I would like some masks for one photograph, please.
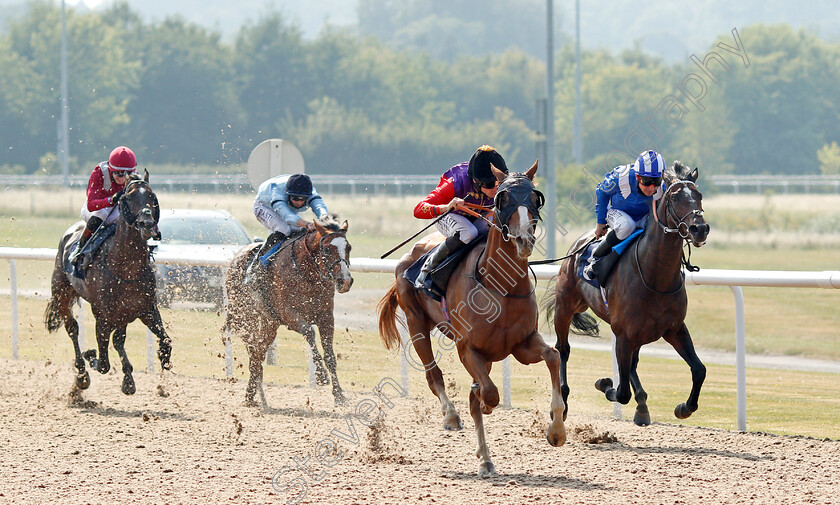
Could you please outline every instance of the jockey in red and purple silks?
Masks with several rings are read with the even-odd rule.
[[[434,219],[450,210],[455,209],[436,223],[436,227],[447,239],[425,262],[415,284],[420,288],[430,272],[439,265],[447,257],[472,241],[487,228],[486,222],[454,208],[458,205],[465,203],[491,208],[499,185],[490,165],[505,173],[509,173],[503,158],[492,146],[484,145],[477,149],[468,162],[457,164],[443,174],[437,187],[414,208],[414,216],[421,219]]]

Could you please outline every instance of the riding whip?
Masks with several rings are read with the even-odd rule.
[[[402,242],[385,253],[379,259],[384,259],[392,253],[410,241],[415,238],[454,210],[454,208],[447,211],[435,219],[430,223],[410,237],[406,239]]]

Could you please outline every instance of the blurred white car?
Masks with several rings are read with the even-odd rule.
[[[223,259],[226,263],[245,245],[250,244],[252,240],[245,228],[225,210],[166,209],[161,211],[159,226],[162,237],[160,241],[150,240],[149,245],[154,247],[154,255],[165,257],[204,258]],[[223,266],[197,266],[156,263],[157,291],[159,305],[167,308],[174,299],[213,303],[217,307],[221,307],[223,300]]]

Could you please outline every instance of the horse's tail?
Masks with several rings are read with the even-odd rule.
[[[556,297],[556,283],[557,277],[553,277],[549,282],[547,290],[540,303],[540,311],[545,312],[546,322],[549,326],[552,326],[554,317]]]
[[[47,329],[50,333],[55,332],[63,323],[57,304],[54,298],[51,298],[45,311],[44,318],[44,322]]]
[[[598,321],[592,316],[586,313],[578,313],[573,315],[572,320],[572,333],[594,337],[599,336],[599,328]]]
[[[396,281],[390,289],[378,303],[377,308],[379,315],[379,331],[382,342],[387,349],[399,348],[402,342],[396,324],[398,303]]]

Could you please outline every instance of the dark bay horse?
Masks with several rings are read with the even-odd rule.
[[[350,245],[346,238],[347,220],[339,225],[337,217],[333,214],[316,223],[305,235],[288,239],[269,265],[271,282],[268,291],[268,304],[256,299],[244,283],[247,267],[259,248],[259,244],[246,245],[232,260],[226,276],[227,301],[225,322],[221,332],[229,331],[243,339],[248,350],[250,361],[250,377],[246,392],[246,404],[255,406],[254,395],[259,392],[263,407],[268,408],[263,389],[263,363],[268,349],[276,337],[278,328],[282,325],[305,336],[311,350],[316,367],[316,382],[321,385],[328,384],[331,377],[335,405],[345,405],[346,401],[337,376],[335,352],[333,348],[334,326],[334,294],[336,290],[341,293],[348,292],[353,282],[349,269]],[[318,327],[326,364],[326,369],[316,345],[314,325]]]
[[[463,427],[454,405],[447,396],[442,374],[435,361],[430,334],[435,327],[455,343],[461,361],[474,381],[469,397],[470,413],[474,420],[478,443],[477,455],[480,459],[478,475],[482,477],[496,474],[484,433],[483,414],[490,414],[499,402],[499,393],[489,376],[492,364],[512,354],[522,364],[531,364],[546,360],[552,383],[551,413],[553,420],[546,432],[547,441],[554,446],[564,445],[566,438],[563,413],[565,408],[560,388],[560,354],[545,343],[537,330],[538,306],[528,274],[528,258],[534,249],[536,224],[544,199],[531,182],[537,170],[537,162],[527,172],[507,174],[492,168],[500,183],[494,205],[494,220],[484,246],[478,244],[454,270],[446,290],[446,313],[438,302],[416,290],[413,284],[403,277],[403,272],[442,238],[433,234],[415,245],[411,252],[403,256],[396,269],[396,282],[379,303],[379,331],[386,349],[399,348],[402,342],[396,324],[398,306],[404,312],[413,347],[423,364],[430,389],[440,400],[444,417],[444,429],[457,430]]]
[[[51,298],[45,313],[45,326],[52,333],[63,324],[74,345],[76,374],[75,384],[78,389],[88,389],[91,379],[85,368],[85,359],[89,360],[92,368],[103,374],[109,371],[108,345],[113,332],[113,344],[122,361],[124,377],[121,390],[128,395],[135,393],[136,389],[132,374],[133,370],[125,351],[126,325],[139,318],[159,339],[158,355],[163,369],[170,370],[171,342],[165,331],[157,305],[154,274],[150,264],[150,255],[147,240],[157,233],[157,224],[160,212],[157,197],[148,184],[148,171],[143,178],[136,174],[131,174],[126,184],[124,194],[118,202],[118,216],[115,234],[105,241],[91,262],[84,279],[78,279],[65,271],[70,246],[80,238],[85,222],[79,222],[66,231],[60,240],[51,285]],[[95,319],[98,351],[90,350],[82,354],[78,340],[78,324],[72,313],[72,305],[80,296],[88,301]]]
[[[650,417],[646,402],[647,394],[642,387],[637,372],[640,347],[662,338],[669,342],[690,367],[692,378],[692,389],[686,402],[676,406],[674,413],[677,418],[685,419],[697,410],[699,393],[707,372],[696,353],[689,332],[684,322],[687,310],[687,297],[681,270],[684,241],[699,248],[705,243],[710,229],[703,216],[702,196],[696,186],[698,169],[690,170],[678,162],[664,172],[667,189],[648,217],[643,235],[623,253],[607,281],[605,287],[608,310],[598,289],[582,281],[576,274],[579,254],[564,260],[557,279],[555,291],[545,304],[550,318],[552,309],[557,340],[556,347],[560,352],[563,396],[566,401],[569,393],[566,371],[570,350],[568,335],[571,325],[584,330],[582,313],[588,308],[609,324],[616,339],[615,353],[619,371],[619,384],[614,389],[611,377],[596,381],[596,388],[604,393],[608,400],[628,404],[633,387],[637,404],[633,422],[641,426],[650,424]],[[591,231],[577,240],[569,249],[573,252],[593,236]]]

